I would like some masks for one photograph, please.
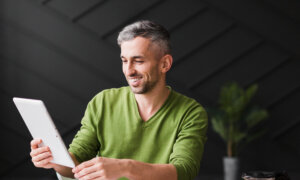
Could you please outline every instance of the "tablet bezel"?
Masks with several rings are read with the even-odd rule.
[[[53,159],[51,162],[72,168],[76,166],[75,165],[55,125],[45,105],[42,100],[14,97],[13,100],[18,110],[22,117],[22,118],[30,132],[30,133],[34,139],[42,139],[43,143],[39,146],[49,146],[53,157]]]

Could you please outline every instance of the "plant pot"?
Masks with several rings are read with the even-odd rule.
[[[235,157],[224,157],[223,160],[224,176],[224,180],[236,180],[240,179],[239,174],[239,159]]]

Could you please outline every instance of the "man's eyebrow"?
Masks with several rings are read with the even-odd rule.
[[[141,55],[138,55],[130,57],[130,59],[134,59],[143,58],[145,57]],[[120,57],[121,59],[125,58],[125,57],[121,55]]]
[[[142,58],[144,58],[144,56],[140,55],[136,55],[138,56],[132,56],[133,59]]]

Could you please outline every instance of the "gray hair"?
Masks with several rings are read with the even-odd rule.
[[[119,46],[125,41],[128,41],[133,39],[136,37],[143,37],[149,39],[154,43],[158,45],[164,54],[170,54],[171,52],[170,34],[169,33],[162,25],[146,20],[142,20],[126,26],[122,30],[119,34],[117,41]]]

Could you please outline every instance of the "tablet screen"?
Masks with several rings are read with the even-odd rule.
[[[64,143],[51,118],[42,100],[38,100],[21,98],[15,98],[13,100],[24,121],[30,132],[33,138],[37,139],[42,139],[43,142],[42,146],[49,146],[53,156],[53,160],[51,162],[69,167],[73,168],[75,165],[71,157],[68,152]]]

